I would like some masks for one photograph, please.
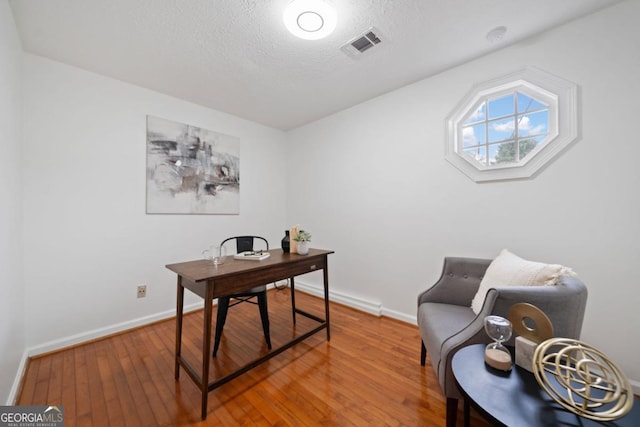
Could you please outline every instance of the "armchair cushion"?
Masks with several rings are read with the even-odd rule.
[[[484,330],[484,317],[491,315],[506,317],[513,304],[523,302],[533,304],[545,312],[553,324],[556,336],[579,339],[583,321],[588,293],[585,285],[576,277],[562,277],[558,274],[558,282],[556,286],[528,286],[521,283],[503,282],[514,286],[495,286],[488,289],[479,313],[474,313],[471,307],[471,302],[493,260],[452,257],[445,257],[441,276],[435,284],[418,295],[417,319],[422,343],[420,362],[424,367],[428,354],[442,390],[447,399],[447,425],[455,425],[455,415],[457,411],[457,399],[462,398],[451,370],[451,361],[455,353],[464,346],[480,343],[488,344],[491,340]],[[509,344],[513,343],[513,337]]]
[[[576,275],[570,268],[555,264],[546,264],[538,262],[529,261],[519,257],[504,248],[499,255],[494,259],[488,267],[477,292],[472,301],[471,306],[472,310],[476,314],[480,313],[485,300],[486,295],[489,289],[501,286],[541,286],[556,285],[562,277],[572,277]]]
[[[429,302],[419,305],[418,312],[419,325],[429,325],[430,329],[430,333],[423,337],[426,347],[430,349],[430,356],[431,362],[434,367],[438,367],[440,363],[443,344],[471,324],[476,316],[468,306],[462,306],[443,303],[436,303]]]

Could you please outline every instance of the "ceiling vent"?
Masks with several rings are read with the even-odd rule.
[[[370,49],[381,43],[380,32],[377,28],[371,27],[365,32],[349,41],[340,48],[344,53],[355,58],[360,57],[363,53],[371,51]]]

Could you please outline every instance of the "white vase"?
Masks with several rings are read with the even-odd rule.
[[[300,241],[296,243],[297,254],[304,255],[308,254],[309,250],[309,242],[305,241],[304,242]]]

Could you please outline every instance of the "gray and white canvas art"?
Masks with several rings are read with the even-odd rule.
[[[146,206],[148,214],[238,214],[240,182],[239,165],[239,138],[185,124],[147,115],[147,195]]]

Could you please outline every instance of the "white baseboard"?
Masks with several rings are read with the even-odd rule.
[[[398,320],[415,325],[417,324],[417,316],[411,315],[397,311],[384,308],[380,302],[376,302],[351,295],[330,290],[329,295],[330,300],[373,315],[389,317]],[[324,292],[323,287],[302,282],[296,281],[295,286],[297,290],[311,294],[315,296],[324,297]]]
[[[54,340],[25,349],[8,398],[7,405],[14,405],[16,400],[20,385],[24,376],[27,364],[29,358],[53,351],[61,350],[68,347],[104,337],[158,321],[173,317],[175,316],[175,309],[171,309],[159,313],[134,319],[128,321]],[[202,302],[197,302],[184,307],[184,313],[186,313],[204,308]],[[266,287],[271,289],[273,284]]]
[[[9,406],[13,406],[16,402],[18,397],[17,395],[23,378],[26,372],[27,362],[29,357],[27,348],[23,352],[16,374],[15,378],[5,405]]]
[[[381,303],[366,300],[347,294],[336,292],[330,290],[329,295],[329,299],[355,309],[361,311],[378,316],[384,316],[408,323],[413,325],[417,325],[417,316],[408,314],[401,312],[384,308]],[[323,287],[302,282],[296,280],[295,289],[319,297],[324,297],[324,292]],[[640,381],[629,380],[634,394],[640,397]]]
[[[140,326],[144,325],[175,316],[175,310],[174,309],[135,319],[106,327],[93,330],[51,341],[25,349],[19,364],[6,404],[10,406],[15,405],[22,380],[24,376],[29,358],[35,356],[49,352],[63,349],[74,345],[100,338]],[[200,302],[184,306],[184,313],[200,309],[204,305]]]
[[[175,316],[175,309],[165,311],[147,316],[141,317],[117,324],[85,332],[55,340],[31,347],[27,349],[28,357],[36,356],[45,353],[58,350],[78,344],[108,336],[117,333],[165,319],[170,318]],[[202,301],[184,307],[185,313],[199,309],[203,307]]]
[[[330,290],[329,295],[330,300],[353,308],[364,312],[378,316],[382,316],[382,307],[381,303],[364,299],[347,294],[333,291]],[[296,280],[295,285],[295,289],[316,296],[324,298],[324,289],[323,287],[302,282]]]
[[[97,329],[52,341],[25,349],[18,368],[6,405],[14,405],[17,398],[17,394],[30,357],[64,348],[103,337],[175,316],[175,310],[171,309],[163,312],[139,318],[102,328]],[[377,316],[384,316],[415,325],[417,321],[416,316],[384,308],[380,302],[368,300],[348,294],[330,290],[329,295],[330,300],[361,311]],[[296,281],[295,288],[300,291],[323,298],[325,293],[323,287],[302,282]],[[185,313],[203,308],[202,302],[187,305],[184,309]],[[640,395],[640,381],[630,380],[634,394]]]
[[[405,322],[413,325],[417,325],[417,315],[409,315],[405,313],[393,310],[383,308],[382,313],[383,316],[391,318]]]

